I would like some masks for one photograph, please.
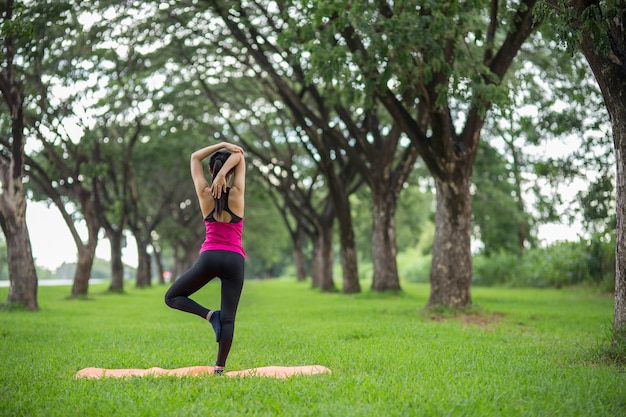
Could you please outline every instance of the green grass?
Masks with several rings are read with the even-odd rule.
[[[394,295],[365,293],[360,295],[323,294],[309,289],[308,284],[287,280],[247,281],[238,316],[235,341],[227,367],[231,370],[270,365],[325,365],[332,369],[332,375],[297,376],[290,379],[204,377],[150,377],[125,379],[75,380],[72,375],[83,367],[125,368],[176,367],[213,364],[216,350],[208,324],[196,317],[169,309],[162,301],[165,287],[138,290],[129,285],[125,294],[104,294],[106,284],[91,287],[88,300],[66,300],[70,287],[43,287],[39,289],[39,313],[0,308],[0,416],[342,416],[626,416],[626,371],[600,360],[602,345],[609,342],[613,298],[582,289],[542,290],[516,290],[496,288],[474,288],[474,307],[465,314],[423,311],[428,295],[428,285],[403,283],[404,293]],[[197,299],[211,306],[217,304],[219,283],[212,283],[197,295]],[[6,300],[6,289],[0,289],[0,299]]]

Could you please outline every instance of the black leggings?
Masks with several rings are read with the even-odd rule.
[[[221,331],[216,366],[224,366],[232,345],[234,330],[234,322],[244,282],[244,259],[242,255],[234,252],[217,250],[208,250],[201,253],[196,263],[173,283],[165,294],[165,302],[169,307],[197,315],[206,320],[209,310],[188,297],[200,289],[214,278],[219,277],[221,281],[221,304],[220,311]]]

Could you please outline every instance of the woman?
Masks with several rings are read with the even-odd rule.
[[[238,146],[224,142],[197,150],[191,156],[190,164],[191,174],[199,201],[206,228],[206,238],[200,249],[200,254],[196,263],[171,285],[165,296],[165,303],[170,307],[200,316],[212,325],[219,345],[217,359],[214,369],[214,374],[222,374],[233,340],[235,317],[244,281],[244,261],[246,256],[241,241],[243,226],[245,182],[246,170],[243,149]],[[221,310],[209,310],[188,297],[200,289],[215,277],[219,277],[221,281]],[[201,162],[209,156],[209,172],[212,177],[211,185],[207,182]]]

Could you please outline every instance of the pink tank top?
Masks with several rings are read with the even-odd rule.
[[[242,243],[242,236],[244,219],[242,219],[236,223],[228,223],[205,220],[206,232],[206,237],[200,249],[200,253],[207,250],[224,250],[238,253],[242,255],[245,260],[246,256]]]

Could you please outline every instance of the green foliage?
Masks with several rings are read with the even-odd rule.
[[[487,110],[483,103],[489,102],[504,105],[509,102],[507,86],[496,79],[482,59],[487,48],[497,48],[512,21],[513,7],[508,3],[499,6],[499,37],[487,43],[488,12],[489,1],[476,0],[464,2],[405,1],[381,4],[374,2],[319,1],[314,3],[298,1],[287,2],[282,17],[290,30],[281,31],[279,38],[280,43],[290,48],[306,70],[307,80],[327,92],[341,90],[345,98],[354,102],[371,103],[376,93],[390,86],[397,95],[412,101],[423,93],[422,88],[437,77],[450,81],[437,84],[437,106],[453,105],[462,108],[469,103],[478,105],[483,112]],[[453,58],[448,55],[449,49],[453,50]]]
[[[416,283],[428,283],[430,278],[431,260],[430,249],[432,246],[432,236],[428,236],[428,232],[434,231],[434,225],[430,225],[420,238],[420,244],[413,248],[409,248],[399,253],[396,258],[398,273],[401,280]],[[370,282],[373,275],[373,266],[371,262],[359,262],[359,273],[361,281]],[[341,270],[338,265],[334,273],[336,276],[340,276]],[[425,249],[421,245],[431,245],[426,250],[429,253],[424,253]]]
[[[480,255],[474,258],[473,265],[474,285],[478,286],[501,285],[512,287],[536,287],[540,288],[551,287],[559,288],[572,285],[587,284],[599,286],[602,290],[613,291],[615,276],[615,240],[608,240],[603,236],[596,235],[588,240],[582,239],[578,242],[561,242],[553,244],[545,248],[534,248],[528,251],[521,257],[511,253],[503,252],[489,256]]]
[[[41,51],[45,49],[54,38],[49,36],[53,31],[51,28],[66,21],[68,12],[72,10],[73,1],[50,0],[33,2],[25,1],[14,1],[13,16],[11,20],[3,19],[0,28],[0,40],[4,41],[7,38],[11,38],[17,48],[17,53],[31,59]],[[3,2],[0,6],[4,14],[6,6]]]
[[[583,219],[587,234],[603,231],[611,224],[614,196],[609,192],[615,165],[615,159],[611,141],[609,120],[598,116],[606,111],[602,96],[588,64],[581,52],[573,55],[557,42],[556,28],[548,23],[539,26],[520,52],[520,59],[508,76],[512,106],[507,108],[497,107],[493,109],[493,117],[487,119],[482,138],[502,155],[489,156],[492,151],[480,145],[473,174],[477,190],[473,202],[474,219],[482,234],[484,228],[491,228],[490,232],[500,232],[505,239],[508,228],[509,237],[515,237],[519,231],[526,232],[526,245],[517,244],[516,254],[521,252],[522,248],[535,245],[537,226],[548,222],[564,222]],[[573,199],[567,187],[578,187],[578,184],[594,184]],[[512,224],[517,216],[519,227],[497,227]],[[490,244],[485,244],[485,251],[500,250]],[[494,217],[496,206],[500,206],[503,215]],[[503,246],[503,250],[513,250],[513,246]],[[490,214],[489,222],[485,222],[485,214]],[[504,178],[509,184],[498,184]],[[587,220],[587,215],[599,217]],[[514,200],[518,209],[511,204]]]
[[[609,26],[612,19],[620,16],[626,6],[625,0],[606,0],[590,3],[578,17],[574,4],[571,0],[560,0],[556,2],[547,0],[540,0],[537,8],[536,19],[546,21],[555,28],[560,44],[573,54],[578,51],[582,37],[582,30],[590,33],[595,49],[605,54],[611,51],[611,40],[609,34]]]
[[[530,239],[530,223],[527,215],[524,211],[519,190],[520,185],[516,184],[515,167],[510,168],[505,159],[495,148],[485,141],[480,146],[477,153],[472,179],[476,189],[472,196],[472,212],[474,229],[483,246],[482,253],[488,256],[493,253],[503,251],[521,255],[526,241]]]
[[[414,248],[410,248],[398,254],[397,263],[399,274],[402,280],[419,283],[429,283],[432,256],[429,254],[424,254],[423,249],[418,246]],[[425,237],[423,233],[421,237]]]
[[[607,343],[603,325],[611,321],[613,299],[583,290],[518,290],[479,288],[472,292],[476,307],[462,315],[420,310],[427,300],[428,286],[420,284],[403,285],[403,294],[365,294],[350,296],[320,294],[293,280],[247,281],[237,318],[237,331],[226,371],[260,366],[318,364],[329,367],[333,374],[295,377],[286,380],[203,376],[183,378],[170,377],[91,380],[74,380],[75,372],[85,367],[122,368],[177,367],[212,364],[217,346],[209,341],[209,325],[198,318],[166,307],[163,303],[164,286],[129,290],[124,294],[105,294],[106,284],[96,286],[89,300],[66,300],[67,287],[40,288],[40,314],[21,310],[0,310],[0,415],[46,417],[78,415],[177,416],[375,416],[540,416],[617,416],[626,413],[626,373],[614,363],[598,360],[596,348]],[[211,304],[219,300],[219,285],[210,285],[197,295],[200,302]],[[7,298],[3,287],[0,298]]]
[[[614,230],[616,225],[614,187],[614,179],[612,174],[605,172],[594,181],[591,181],[586,191],[582,191],[577,194],[579,200],[582,213],[582,218],[585,225],[586,229],[595,233],[602,233],[606,231]]]

